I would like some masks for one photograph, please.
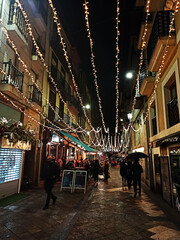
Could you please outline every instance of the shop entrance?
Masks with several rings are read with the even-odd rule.
[[[177,197],[178,197],[180,201],[180,150],[179,152],[176,150],[171,150],[170,153],[171,165],[172,181],[172,186],[173,202],[173,203],[175,207],[175,203],[177,199]]]
[[[154,157],[155,175],[155,192],[160,193],[162,196],[162,184],[161,173],[161,169],[160,160],[158,154],[155,154]]]

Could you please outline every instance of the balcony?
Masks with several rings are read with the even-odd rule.
[[[179,119],[179,115],[178,100],[176,99],[171,100],[167,105],[168,109],[168,111],[169,127],[173,126],[178,123],[180,122]]]
[[[28,98],[29,100],[34,102],[38,104],[40,107],[42,104],[42,94],[37,88],[35,85],[29,85],[29,91]]]
[[[156,135],[157,133],[157,123],[156,116],[155,116],[151,119],[152,123],[152,136]]]
[[[6,84],[10,84],[17,87],[22,93],[23,86],[24,74],[24,73],[19,71],[12,63],[10,59],[9,62],[4,62],[3,65],[3,69],[6,73],[8,77],[7,78],[4,74],[1,79],[1,83]]]
[[[9,12],[9,16],[7,29],[11,39],[16,42],[16,43],[19,47],[23,47],[26,45],[27,45],[28,36],[28,32],[25,21],[24,17],[20,9],[20,8],[17,7],[17,3],[15,3],[15,0],[11,0],[10,5]]]
[[[148,69],[149,71],[153,72],[157,72],[161,64],[164,51],[169,34],[169,27],[172,17],[172,11],[159,11],[161,12],[157,12],[157,13],[153,26],[149,41],[147,48],[147,55],[149,64]],[[168,57],[167,55],[165,65],[167,65],[168,61],[174,53],[175,49],[176,41],[175,36],[175,32],[171,32],[172,36],[169,40]]]

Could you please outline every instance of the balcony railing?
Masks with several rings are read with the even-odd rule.
[[[29,94],[28,99],[31,101],[35,102],[39,105],[41,106],[42,104],[42,94],[37,88],[35,85],[29,85]]]
[[[2,76],[1,83],[11,84],[16,86],[21,92],[23,87],[24,74],[25,73],[21,72],[13,65],[11,60],[8,61],[10,62],[4,62],[3,65],[3,70],[6,72],[7,76],[5,75]]]
[[[158,11],[153,26],[149,41],[147,49],[147,54],[148,60],[149,62],[151,58],[159,37],[164,37],[169,35],[169,27],[171,20],[173,16],[172,15],[172,11]],[[173,35],[175,35],[175,32],[170,33]]]
[[[9,18],[8,23],[9,25],[14,24],[16,24],[18,28],[21,33],[25,38],[27,41],[28,37],[28,31],[27,29],[25,20],[23,15],[19,7],[18,7],[16,2],[14,1],[16,0],[11,0],[10,5],[9,14]]]
[[[169,127],[170,127],[178,123],[179,123],[179,115],[178,100],[176,99],[171,100],[167,105],[168,105],[168,111]]]
[[[154,72],[152,72],[148,71],[148,63],[147,59],[144,59],[143,62],[140,73],[139,82],[139,88],[140,90],[144,79],[144,78],[149,77],[153,77],[157,74]]]
[[[154,116],[151,121],[152,121],[152,136],[156,135],[157,133],[157,123],[156,116]]]

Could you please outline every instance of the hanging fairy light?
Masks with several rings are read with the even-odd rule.
[[[75,89],[77,95],[79,100],[85,116],[91,128],[96,132],[96,131],[92,125],[89,118],[87,116],[85,109],[83,105],[82,100],[78,91],[78,88],[75,82],[73,73],[72,72],[72,68],[70,63],[68,57],[66,49],[66,45],[64,42],[64,40],[61,35],[61,30],[60,23],[57,16],[57,12],[56,12],[54,7],[53,6],[52,1],[48,1],[52,9],[54,14],[53,18],[57,25],[58,35],[60,36],[61,40],[61,45],[62,43],[65,58],[68,64],[69,72],[71,73],[72,79]],[[37,53],[44,66],[46,71],[49,75],[49,78],[50,80],[53,84],[61,100],[63,101],[63,99],[59,90],[57,87],[57,85],[51,75],[51,72],[49,72],[48,67],[45,62],[43,55],[40,51],[35,39],[34,34],[33,36],[31,25],[29,21],[28,17],[22,6],[22,5],[19,0],[15,0],[15,1],[20,9],[25,19],[26,24],[27,28],[29,34],[32,39],[33,45],[35,46],[36,50]],[[64,103],[68,110],[68,108],[66,104],[66,102],[64,102]]]
[[[97,72],[95,64],[95,57],[93,51],[93,41],[91,37],[91,34],[89,20],[89,16],[88,18],[89,13],[88,2],[85,0],[85,3],[83,4],[85,11],[85,16],[87,31],[90,44],[91,56],[91,62],[93,73],[95,85],[96,91],[97,96],[98,100],[99,109],[102,121],[102,124],[105,132],[107,133],[107,130],[105,125],[104,116],[102,111],[101,100],[99,92],[99,88],[97,80]]]
[[[169,28],[169,32],[168,39],[167,39],[165,47],[164,52],[162,59],[161,64],[159,68],[157,73],[157,77],[155,83],[154,89],[149,102],[148,105],[147,112],[146,110],[144,121],[145,123],[147,119],[148,118],[151,106],[154,101],[157,87],[160,80],[161,79],[162,71],[164,67],[165,62],[169,49],[169,41],[171,37],[171,33],[176,30],[173,28],[175,27],[173,27],[175,19],[175,15],[179,10],[180,5],[180,1],[177,1],[176,4],[175,10],[172,14],[173,17],[172,17]]]
[[[120,20],[119,19],[120,11],[119,0],[117,0],[117,8],[116,25],[116,129],[115,133],[119,132],[118,131],[119,121],[119,60],[120,62],[119,55],[120,51],[119,46],[119,34],[120,36],[119,24]]]

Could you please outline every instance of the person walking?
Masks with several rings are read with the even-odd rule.
[[[109,165],[107,161],[105,161],[103,170],[104,174],[104,181],[108,181],[109,175]]]
[[[57,178],[59,177],[60,173],[60,169],[58,165],[53,161],[52,160],[52,156],[48,156],[47,158],[47,162],[44,166],[43,172],[44,180],[44,187],[47,194],[46,202],[44,208],[43,206],[43,210],[45,210],[49,208],[49,204],[51,197],[53,201],[53,204],[55,204],[57,198],[52,192],[52,190]]]
[[[127,164],[126,177],[129,191],[131,189],[132,179],[132,162],[130,161],[128,161]]]
[[[92,168],[94,169],[92,169],[93,173],[93,177],[95,182],[99,181],[98,180],[98,176],[100,169],[100,165],[98,159],[94,160]]]
[[[122,177],[122,185],[125,186],[126,184],[126,179],[127,175],[126,177],[127,170],[127,166],[125,162],[126,161],[122,161],[120,164],[120,174]]]
[[[134,197],[136,197],[137,193],[137,184],[139,188],[139,196],[141,196],[141,174],[143,173],[143,169],[141,165],[139,163],[139,159],[135,159],[133,164],[132,167],[132,175],[133,181],[134,193]]]

